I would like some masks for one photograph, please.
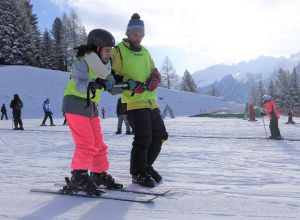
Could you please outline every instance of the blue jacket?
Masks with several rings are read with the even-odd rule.
[[[44,100],[43,107],[44,112],[48,113],[52,113],[50,106],[50,105],[49,101],[46,100],[45,102]]]

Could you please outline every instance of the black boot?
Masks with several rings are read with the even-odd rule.
[[[91,176],[96,185],[98,186],[102,185],[107,187],[108,188],[119,189],[123,188],[123,185],[119,183],[116,183],[113,177],[109,174],[105,172],[100,173],[92,172],[91,171]]]
[[[91,195],[95,193],[97,189],[97,187],[93,180],[89,175],[87,170],[74,170],[70,173],[72,174],[71,178],[70,187],[76,189],[74,190],[83,191],[87,193],[87,194]]]
[[[145,172],[146,173],[142,173],[137,175],[132,175],[132,182],[138,184],[142,186],[149,187],[151,188],[155,186],[154,180],[152,179],[150,175]]]
[[[162,177],[152,166],[147,169],[147,174],[148,174],[158,183],[162,181]]]
[[[115,132],[115,134],[119,134],[123,133],[119,130]]]

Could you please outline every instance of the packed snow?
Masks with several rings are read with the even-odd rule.
[[[46,188],[59,189],[53,183],[62,183],[65,176],[70,176],[70,164],[74,148],[74,144],[68,126],[60,126],[63,122],[61,107],[63,91],[69,77],[68,73],[31,67],[13,66],[0,67],[0,103],[7,104],[9,120],[0,120],[0,219],[42,220],[59,219],[72,219],[92,220],[96,219],[115,220],[181,219],[188,220],[210,219],[214,220],[225,219],[241,220],[246,219],[300,219],[300,194],[299,190],[300,176],[300,141],[266,141],[264,123],[268,132],[268,121],[260,119],[255,122],[231,118],[224,119],[187,117],[193,115],[222,108],[230,109],[236,112],[243,112],[244,106],[220,98],[158,88],[158,99],[162,111],[167,104],[172,108],[176,118],[166,118],[165,122],[170,138],[164,145],[161,153],[154,166],[163,176],[164,182],[149,191],[156,191],[172,189],[165,197],[156,198],[153,202],[145,204],[112,200],[92,199],[29,192],[31,188]],[[129,173],[129,165],[132,135],[116,135],[117,120],[115,110],[118,96],[103,93],[99,107],[105,107],[108,118],[100,120],[108,150],[110,165],[109,171],[116,179],[127,187],[137,189],[143,188],[131,183],[131,177]],[[24,131],[12,130],[11,112],[9,105],[14,93],[18,93],[24,103],[23,114]],[[279,126],[284,138],[299,138],[299,119],[294,117],[295,125],[286,125],[287,117],[281,117]],[[46,97],[50,98],[54,115],[54,122],[57,126],[40,127],[43,115],[42,104]],[[242,137],[258,137],[262,139],[237,139]]]
[[[68,126],[40,127],[41,119],[24,119],[25,131],[15,131],[11,129],[11,120],[0,121],[0,165],[1,169],[0,182],[0,219],[42,220],[55,219],[80,219],[84,220],[105,219],[119,220],[178,219],[191,220],[208,219],[212,220],[227,219],[239,220],[248,219],[281,219],[299,219],[300,213],[300,194],[299,190],[300,178],[300,141],[275,141],[260,139],[250,139],[240,140],[233,137],[265,137],[264,123],[269,123],[260,119],[255,122],[239,119],[230,119],[178,117],[174,119],[166,118],[165,123],[170,136],[168,141],[164,143],[162,151],[154,166],[162,175],[164,179],[163,183],[150,190],[157,190],[172,189],[165,197],[157,198],[153,202],[145,204],[110,200],[99,200],[29,192],[31,188],[55,188],[54,183],[63,181],[64,177],[70,175],[69,168],[74,146]],[[100,120],[105,140],[109,148],[110,173],[119,181],[134,188],[129,173],[129,164],[132,135],[115,135],[117,123],[117,118],[109,118]],[[285,124],[288,118],[282,117],[279,124],[282,134],[285,138],[294,138],[299,136],[299,124],[289,125]],[[60,118],[54,118],[55,124],[60,125],[64,121]],[[300,123],[299,119],[295,118],[296,123]]]

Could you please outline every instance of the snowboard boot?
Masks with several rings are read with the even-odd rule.
[[[79,191],[83,191],[89,195],[92,195],[96,193],[97,187],[93,180],[89,175],[87,170],[74,170],[70,173],[72,174],[70,184],[69,184],[72,190],[73,187],[74,191],[78,190]]]
[[[145,172],[146,173],[142,173],[137,175],[132,175],[132,182],[138,184],[142,186],[151,188],[155,186],[155,182],[154,181],[151,177],[150,175]]]
[[[162,177],[152,166],[148,168],[146,172],[158,183],[162,181]]]
[[[98,186],[102,185],[105,186],[110,189],[119,189],[123,188],[123,185],[119,183],[116,183],[113,177],[109,174],[105,172],[100,173],[92,172],[91,171],[91,176],[96,185]]]

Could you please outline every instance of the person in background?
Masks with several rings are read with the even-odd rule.
[[[128,135],[132,134],[131,132],[129,123],[127,119],[127,110],[126,103],[122,103],[121,100],[121,98],[119,98],[117,103],[116,112],[118,118],[118,122],[117,131],[116,130],[115,134],[121,134],[122,132],[122,127],[123,121],[124,121],[126,128],[126,133],[124,133]]]
[[[294,120],[293,122],[293,117],[292,112],[289,108],[288,117],[288,122],[287,120],[286,124],[295,124]]]
[[[12,108],[13,117],[14,125],[14,130],[24,130],[23,123],[21,117],[21,110],[23,107],[23,103],[20,98],[18,94],[14,94],[14,97],[10,104],[10,108]]]
[[[254,104],[251,102],[250,101],[248,108],[248,117],[249,117],[248,121],[256,121],[255,117],[255,113]]]
[[[72,65],[71,70],[70,79],[66,87],[64,94],[62,110],[65,114],[75,145],[75,149],[71,164],[71,186],[88,194],[92,194],[96,193],[97,187],[101,185],[110,188],[115,188],[119,189],[124,186],[116,182],[112,176],[107,173],[109,166],[107,151],[107,145],[105,144],[101,128],[98,108],[98,104],[100,100],[100,96],[103,91],[109,91],[113,88],[113,84],[109,77],[111,70],[111,56],[112,48],[115,44],[115,39],[108,31],[101,29],[94,29],[88,34],[87,45],[81,45],[77,47],[77,53]],[[92,88],[94,95],[90,100],[86,88]],[[104,67],[102,71],[99,71],[100,67]]]
[[[101,110],[102,115],[102,119],[105,119],[105,110],[103,106]]]
[[[68,125],[67,122],[66,118],[65,113],[63,113],[64,119],[64,121],[62,125],[64,125],[62,126]]]
[[[44,118],[42,122],[41,126],[46,126],[46,124],[45,124],[48,117],[50,118],[50,126],[55,126],[54,122],[53,124],[53,119],[52,117],[53,113],[52,113],[50,105],[50,101],[49,98],[46,98],[46,99],[43,104],[44,116]]]
[[[8,120],[7,114],[7,110],[5,104],[3,104],[1,108],[1,114],[2,112],[1,119],[2,121],[5,116],[6,120]]]
[[[147,187],[154,187],[156,182],[158,183],[162,181],[162,176],[152,167],[157,158],[161,150],[163,141],[168,140],[168,134],[161,116],[157,100],[157,96],[155,91],[159,84],[160,80],[160,74],[155,66],[150,54],[146,48],[140,44],[145,35],[144,22],[140,18],[139,14],[134,13],[128,23],[126,32],[127,38],[123,39],[113,50],[113,64],[112,68],[115,72],[115,75],[122,77],[123,82],[128,83],[129,88],[121,93],[121,102],[127,104],[127,117],[130,125],[135,125],[132,127],[134,134],[134,139],[132,146],[130,164],[130,173],[132,176],[132,182]]]
[[[280,117],[279,111],[276,108],[274,99],[269,95],[264,95],[263,97],[264,107],[264,111],[260,114],[263,116],[268,116],[270,120],[270,125],[269,125],[271,136],[268,138],[271,139],[282,140],[282,139],[278,125],[278,121]]]

